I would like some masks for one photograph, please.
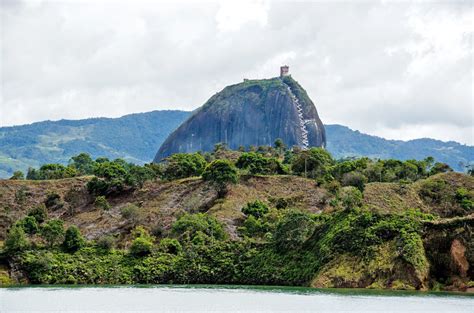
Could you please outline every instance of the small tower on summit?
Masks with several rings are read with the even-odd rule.
[[[288,65],[284,65],[280,67],[280,77],[288,76],[289,74],[289,67]]]

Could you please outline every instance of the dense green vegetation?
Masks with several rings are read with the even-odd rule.
[[[133,226],[125,236],[102,235],[92,240],[86,240],[74,224],[66,228],[62,219],[48,217],[48,209],[61,206],[61,199],[54,193],[48,194],[44,204],[32,208],[10,227],[3,249],[3,257],[14,262],[24,271],[31,283],[51,284],[196,283],[311,285],[314,278],[325,274],[332,261],[342,257],[359,259],[364,265],[380,262],[380,250],[392,245],[395,261],[386,259],[402,268],[397,272],[408,273],[417,280],[402,277],[388,278],[382,283],[381,270],[377,270],[367,280],[366,285],[375,284],[381,288],[422,288],[430,272],[429,261],[436,257],[435,249],[425,249],[424,240],[433,229],[447,231],[456,226],[458,234],[464,234],[463,227],[473,227],[472,222],[439,222],[444,213],[426,214],[415,208],[401,212],[382,214],[363,206],[363,192],[369,182],[397,183],[402,191],[409,184],[420,184],[419,192],[424,201],[441,206],[458,207],[462,214],[473,214],[474,192],[465,188],[456,188],[437,178],[437,173],[451,171],[450,167],[431,158],[418,161],[374,160],[367,158],[335,160],[328,152],[320,148],[313,148],[306,151],[285,149],[284,143],[277,141],[274,147],[254,147],[247,151],[229,151],[222,145],[217,146],[213,153],[173,155],[160,164],[134,165],[119,159],[98,158],[94,160],[87,154],[80,154],[72,158],[67,167],[53,164],[29,171],[28,179],[54,179],[82,175],[92,175],[86,186],[96,208],[109,211],[109,202],[125,193],[142,188],[147,180],[179,180],[189,177],[202,180],[217,191],[219,201],[226,196],[229,186],[249,177],[263,175],[295,175],[308,178],[332,195],[330,203],[331,209],[317,214],[294,208],[283,199],[269,203],[257,200],[246,203],[241,209],[242,217],[237,234],[230,235],[222,221],[207,212],[180,212],[169,229],[149,228],[139,224],[137,204],[130,204],[121,208],[120,214],[131,221]],[[429,285],[446,283],[432,280]]]
[[[137,164],[143,164],[152,160],[156,151],[168,135],[188,117],[191,112],[177,111],[155,111],[144,113],[134,114],[115,119],[100,118],[71,121],[66,120],[56,121],[47,121],[28,125],[0,128],[0,178],[10,178],[16,170],[26,173],[29,167],[38,167],[42,164],[57,163],[65,165],[71,157],[85,151],[94,158],[104,156],[110,159],[121,158]],[[431,155],[441,162],[449,164],[452,168],[458,171],[465,171],[465,166],[473,163],[473,148],[453,142],[443,142],[431,139],[422,139],[407,141],[388,140],[381,138],[367,135],[340,125],[326,125],[327,141],[327,148],[335,158],[367,156],[371,158],[389,159],[393,158],[402,160],[413,159],[423,159]]]

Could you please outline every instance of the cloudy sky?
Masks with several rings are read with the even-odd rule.
[[[244,78],[265,78],[277,76],[280,64],[288,64],[293,77],[301,83],[313,100],[324,123],[340,123],[367,133],[397,139],[429,137],[474,145],[473,62],[473,33],[474,13],[471,1],[343,1],[224,1],[220,2],[174,1],[169,2],[147,1],[21,1],[1,0],[0,126],[23,124],[41,120],[74,119],[99,116],[116,117],[130,113],[164,109],[192,110],[200,106],[212,95],[227,85],[239,82]]]

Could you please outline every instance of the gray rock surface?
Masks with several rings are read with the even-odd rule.
[[[216,143],[225,143],[232,149],[236,149],[240,146],[250,147],[248,146],[272,145],[277,138],[281,138],[288,147],[299,146],[303,148],[325,146],[326,142],[325,129],[319,117],[315,106],[303,88],[291,76],[261,80],[246,80],[242,83],[226,87],[220,92],[211,97],[203,106],[198,109],[166,139],[155,156],[154,161],[157,162],[174,153],[186,153],[200,151],[212,151]]]

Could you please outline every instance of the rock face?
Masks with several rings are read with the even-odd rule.
[[[155,156],[154,162],[158,162],[170,155],[176,153],[186,153],[200,151],[212,151],[216,143],[225,143],[232,149],[236,149],[240,146],[249,147],[249,146],[272,145],[277,138],[281,138],[288,147],[297,146],[303,148],[314,147],[324,147],[326,143],[325,129],[318,115],[316,108],[304,89],[290,76],[261,80],[246,80],[242,83],[229,86],[213,96],[187,120],[166,139]]]

